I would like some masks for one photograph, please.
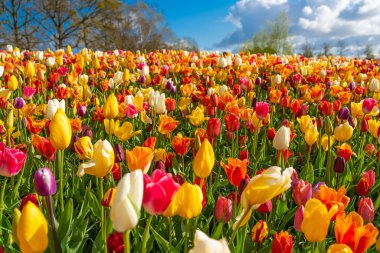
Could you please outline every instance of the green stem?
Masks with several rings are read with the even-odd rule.
[[[153,216],[154,215],[149,215],[149,217],[148,217],[144,232],[143,236],[141,252],[143,253],[147,252],[147,251],[146,247],[149,235],[149,231],[151,223]]]
[[[46,197],[48,201],[49,216],[52,230],[54,245],[54,251],[55,253],[59,253],[59,249],[57,236],[55,224],[53,200],[51,195],[50,195]]]
[[[102,240],[104,243],[104,245],[106,245],[106,230],[105,221],[104,208],[102,204],[101,206],[101,230]],[[104,179],[102,177],[100,180],[100,199],[99,203],[100,203],[102,198],[103,198],[103,191],[104,193],[103,187],[103,183]],[[105,247],[105,251],[107,251],[107,248]]]
[[[242,216],[238,222],[236,226],[233,230],[232,236],[231,236],[230,240],[229,245],[231,249],[233,248],[232,245],[233,247],[233,242],[238,230],[239,229],[241,224],[245,219],[248,214],[249,214],[250,210],[250,208],[247,208],[244,212]]]
[[[169,231],[169,245],[172,245],[172,240],[173,226],[172,222],[171,217],[167,217],[168,221]]]
[[[125,246],[124,249],[124,253],[130,253],[131,249],[130,248],[130,230],[127,230],[124,234],[124,242]]]
[[[4,177],[3,181],[2,190],[1,188],[0,203],[0,227],[2,227],[2,220],[4,205],[4,196],[7,182],[8,178],[9,177]],[[0,229],[0,236],[2,233],[3,229]]]
[[[189,230],[190,226],[189,219],[186,219],[186,235],[184,249],[184,253],[187,253],[188,251],[189,242],[190,238],[190,232]]]
[[[60,185],[60,195],[61,211],[63,214],[64,208],[63,189],[63,180],[64,176],[63,171],[64,151],[65,150],[58,150],[57,155],[59,171]]]

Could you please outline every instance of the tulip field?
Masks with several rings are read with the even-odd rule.
[[[117,50],[105,52],[86,49],[73,53],[70,47],[55,51],[24,51],[8,46],[0,55],[0,252],[113,252],[117,253],[176,252],[196,253],[261,252],[288,253],[292,252],[347,253],[380,252],[379,226],[380,186],[380,83],[379,61],[334,56],[314,58],[307,58],[301,55],[284,56],[243,53],[238,54],[163,50],[148,53]]]

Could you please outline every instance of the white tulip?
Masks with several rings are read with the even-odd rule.
[[[282,75],[277,74],[274,79],[275,84],[281,84],[282,81],[281,76]]]
[[[35,55],[36,60],[41,61],[43,60],[44,56],[44,55],[43,51],[37,51]]]
[[[113,79],[113,80],[117,88],[123,81],[123,72],[119,71],[118,71],[114,74]]]
[[[289,148],[290,138],[290,130],[289,128],[285,126],[281,126],[279,130],[277,131],[273,140],[273,147],[277,150],[281,151]]]
[[[146,63],[145,57],[144,56],[141,56],[137,57],[136,61],[139,65],[141,63]]]
[[[98,50],[96,52],[95,50],[95,55],[97,58],[101,58],[99,57],[103,56],[103,52]]]
[[[60,101],[59,101],[56,99],[52,99],[48,101],[48,103],[45,117],[51,120],[52,120],[56,113],[59,107],[60,108],[64,111],[65,111],[65,100],[63,99]]]
[[[219,95],[221,95],[228,91],[228,87],[226,85],[222,85],[220,86],[219,87]]]
[[[13,56],[16,58],[20,58],[21,56],[21,54],[19,50],[15,50],[14,52],[13,50]]]
[[[154,111],[158,114],[163,114],[167,112],[166,110],[165,99],[165,95],[163,92],[161,95],[156,98],[156,101],[154,107]]]
[[[119,56],[119,50],[115,49],[113,52],[115,56]]]
[[[0,66],[0,77],[2,77],[4,72],[4,66]]]
[[[6,51],[9,53],[13,52],[13,46],[11,45],[6,45]]]
[[[119,182],[116,188],[116,191],[113,202],[110,212],[110,218],[112,222],[113,228],[118,232],[122,233],[129,230],[134,228],[138,223],[140,216],[140,214],[143,197],[144,184],[143,179],[143,172],[140,170],[135,170],[130,173],[126,174]]]
[[[235,57],[234,61],[234,65],[237,67],[241,66],[242,64],[242,60],[240,56],[236,57]]]
[[[326,71],[325,70],[321,70],[320,72],[320,76],[321,78],[325,78],[326,76]]]
[[[149,75],[149,66],[145,65],[144,65],[140,71],[140,74],[145,76]]]
[[[54,57],[50,57],[46,59],[46,65],[49,67],[51,67],[55,65],[55,58]]]
[[[134,105],[134,96],[132,95],[127,95],[124,100],[124,103],[127,105]]]
[[[220,68],[224,68],[228,66],[228,63],[226,58],[222,57],[220,57],[219,60],[218,65]]]
[[[211,88],[213,87],[209,88],[208,87],[207,94],[209,96],[210,96],[214,94],[215,92],[216,94],[216,92],[215,88]]]
[[[375,78],[373,78],[370,83],[369,86],[369,90],[372,92],[379,92],[380,87],[379,86],[379,80]]]
[[[230,253],[230,251],[227,243],[225,239],[224,238],[220,240],[216,240],[208,237],[206,234],[199,230],[197,230],[195,234],[194,241],[194,245],[193,249],[190,250],[189,253]]]

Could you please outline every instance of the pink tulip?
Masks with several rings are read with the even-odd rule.
[[[363,100],[362,109],[363,113],[367,114],[370,113],[376,104],[377,103],[375,99],[370,98],[366,98]]]
[[[256,115],[259,119],[264,120],[267,116],[269,112],[269,104],[265,102],[257,102],[256,105],[255,109]]]
[[[26,100],[31,100],[33,96],[36,91],[37,90],[30,86],[25,86],[23,89],[23,98]]]
[[[219,196],[221,197],[218,197],[215,208],[215,217],[218,222],[222,221],[225,223],[229,223],[227,222],[231,219],[232,213],[232,200],[224,197]]]
[[[8,177],[11,177],[18,174],[22,167],[26,159],[27,155],[23,152],[18,149],[13,149],[6,147],[1,141],[0,146],[0,175]]]
[[[268,201],[263,204],[261,204],[257,210],[262,213],[268,213],[272,211],[272,201],[270,200]]]
[[[365,222],[371,222],[374,218],[375,213],[374,212],[374,207],[372,199],[368,197],[369,198],[361,198],[359,201],[358,208],[358,212],[362,217]]]
[[[126,111],[126,116],[129,118],[133,118],[137,117],[138,114],[138,110],[137,110],[135,105],[131,104],[129,104]]]
[[[299,180],[293,189],[293,198],[296,204],[299,205],[305,205],[308,200],[312,197],[312,188],[311,184],[307,181],[303,180]]]
[[[303,220],[304,214],[304,206],[300,206],[296,212],[295,214],[294,223],[294,228],[297,230],[295,231],[301,232],[301,225]]]
[[[170,173],[166,174],[164,170],[157,169],[152,173],[151,177],[145,174],[144,175],[144,187],[143,206],[146,211],[150,214],[155,215],[159,215],[163,213],[169,205],[171,201],[179,187],[179,184],[176,183]]]

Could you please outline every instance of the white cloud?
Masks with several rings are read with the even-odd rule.
[[[309,15],[313,13],[313,11],[311,7],[309,6],[305,6],[302,10],[302,11],[305,15]]]

